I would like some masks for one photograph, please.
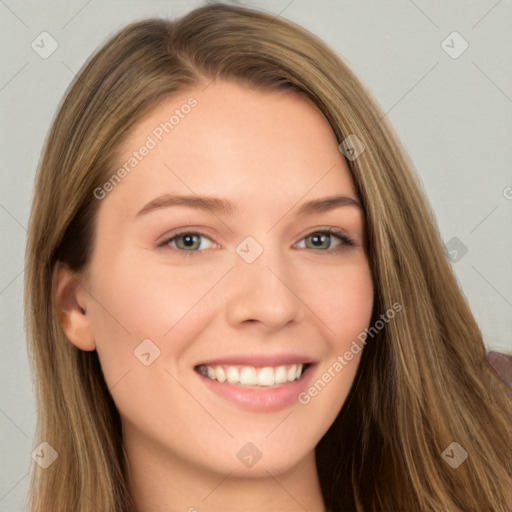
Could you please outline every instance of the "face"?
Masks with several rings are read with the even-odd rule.
[[[350,175],[333,133],[323,115],[304,97],[287,92],[255,92],[231,83],[217,82],[206,88],[185,92],[159,105],[138,124],[120,149],[113,175],[126,163],[125,169],[99,192],[94,254],[82,279],[81,306],[86,309],[86,321],[107,383],[122,418],[124,439],[161,459],[224,474],[255,475],[285,471],[314,453],[314,448],[339,413],[355,376],[362,351],[351,350],[358,335],[369,325],[373,303],[372,281],[364,247],[363,214]],[[343,197],[329,203],[312,201]]]

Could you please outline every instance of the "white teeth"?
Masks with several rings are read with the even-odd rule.
[[[274,379],[276,384],[281,384],[287,382],[288,378],[287,377],[287,371],[285,366],[280,366],[276,368],[275,373]]]
[[[296,379],[297,372],[297,368],[296,365],[292,365],[289,369],[287,375],[287,379],[290,381],[292,381]]]
[[[222,383],[225,382],[226,378],[226,376],[223,368],[221,367],[223,366],[218,366],[215,368],[216,376],[216,380],[217,380]]]
[[[274,369],[271,367],[265,367],[260,370],[258,374],[258,385],[263,386],[270,386],[274,385]]]
[[[239,373],[238,368],[231,366],[229,366],[227,372],[227,378],[228,382],[233,383],[238,383],[239,381]]]
[[[226,382],[243,386],[252,387],[256,386],[263,387],[269,387],[282,384],[296,380],[302,375],[304,364],[293,364],[291,365],[283,365],[276,367],[264,367],[258,369],[252,366],[237,366],[229,365],[225,366],[219,365],[214,367],[206,365],[200,366],[200,372],[212,380],[216,380],[222,383]]]
[[[243,385],[256,385],[258,381],[258,377],[255,368],[251,367],[245,367],[240,374],[240,378],[239,383]]]

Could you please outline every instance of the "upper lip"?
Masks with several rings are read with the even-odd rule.
[[[208,359],[197,365],[197,366],[206,365],[210,366],[225,365],[236,365],[260,367],[271,367],[292,364],[303,364],[314,363],[312,358],[304,355],[289,353],[281,353],[272,355],[267,354],[237,355],[231,355]]]

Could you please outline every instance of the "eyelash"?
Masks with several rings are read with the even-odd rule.
[[[338,246],[332,249],[319,250],[319,252],[325,252],[337,254],[339,252],[346,246],[350,247],[355,246],[354,241],[348,237],[345,233],[340,230],[332,228],[325,228],[325,229],[313,231],[301,239],[301,241],[313,235],[318,234],[323,235],[327,234],[337,238],[342,243]],[[158,247],[163,247],[167,246],[178,237],[185,234],[192,235],[196,235],[210,239],[209,237],[198,232],[190,231],[180,231],[182,232],[175,233],[170,237],[158,244]],[[206,250],[196,250],[186,251],[178,248],[172,249],[184,253],[184,257],[190,257],[194,255],[201,254]]]

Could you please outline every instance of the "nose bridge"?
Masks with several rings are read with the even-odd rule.
[[[255,320],[275,328],[297,319],[302,310],[302,303],[293,292],[292,273],[292,268],[286,261],[286,252],[281,249],[277,243],[271,243],[271,237],[262,237],[262,243],[253,236],[247,236],[236,248],[237,256],[235,262],[232,290],[228,302],[228,316],[232,322],[237,323],[247,320]]]

